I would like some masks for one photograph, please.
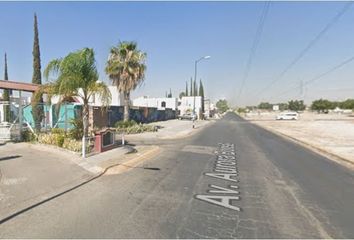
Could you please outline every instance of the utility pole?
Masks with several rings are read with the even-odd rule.
[[[199,62],[204,59],[208,59],[211,57],[209,56],[205,56],[203,57],[202,57],[195,61],[195,67],[194,82],[195,83],[196,83],[197,75],[197,66],[198,62]],[[196,116],[195,107],[195,101],[196,97],[194,91],[193,92],[193,96],[194,94],[193,101],[193,128],[195,128],[195,120]],[[195,84],[194,85],[195,88]]]

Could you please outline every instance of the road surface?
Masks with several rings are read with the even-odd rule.
[[[228,113],[224,118],[209,126],[188,139],[163,141],[159,143],[163,151],[158,156],[143,163],[143,167],[150,167],[150,169],[136,168],[122,174],[104,176],[63,195],[20,214],[0,225],[0,237],[5,238],[332,238],[354,238],[354,173],[336,163],[241,119],[233,113]]]

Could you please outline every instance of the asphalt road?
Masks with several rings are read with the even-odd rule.
[[[173,141],[160,142],[163,152],[155,158],[143,163],[143,166],[158,170],[135,168],[123,174],[104,176],[77,189],[36,207],[0,225],[0,237],[5,238],[332,238],[354,238],[354,172],[347,169],[321,156],[243,120],[229,112],[223,119],[207,127],[191,138]]]

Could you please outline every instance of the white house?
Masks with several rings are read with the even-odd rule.
[[[142,97],[137,98],[132,101],[132,105],[138,107],[151,107],[159,109],[159,110],[163,110],[167,108],[174,110],[176,110],[178,105],[178,99],[176,98],[151,98],[146,96],[142,96]]]
[[[116,86],[108,86],[108,88],[111,94],[111,101],[109,105],[110,106],[123,106],[124,104],[124,98],[123,94],[120,94]],[[102,106],[103,104],[99,95],[95,94],[96,95],[91,96],[89,100],[89,105],[94,106]],[[51,98],[51,103],[54,104],[58,103],[59,99],[59,96],[55,96]],[[81,98],[77,97],[75,97],[75,100],[77,100],[77,102],[83,104],[83,102]],[[80,88],[79,93],[82,93],[82,91]]]
[[[119,93],[119,92],[116,86],[108,86],[109,90],[111,94],[111,103],[108,105],[113,106],[123,106],[124,104],[124,95]],[[100,97],[98,95],[94,95],[94,96],[90,98],[90,105],[95,106],[102,106],[103,104]]]
[[[211,99],[205,99],[204,102],[204,114],[206,118],[212,117],[214,115],[216,108],[214,104],[209,100]]]
[[[195,113],[197,114],[198,118],[200,117],[202,105],[202,97],[200,96],[194,96],[196,97],[190,96],[185,96],[181,98],[178,103],[178,109],[180,113],[180,115],[182,115],[188,112],[191,113],[193,112],[194,105],[195,107]]]

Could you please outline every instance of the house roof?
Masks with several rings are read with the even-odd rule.
[[[19,82],[16,81],[0,80],[0,89],[16,90],[20,91],[33,92],[37,91],[39,89],[40,85],[36,84]]]

